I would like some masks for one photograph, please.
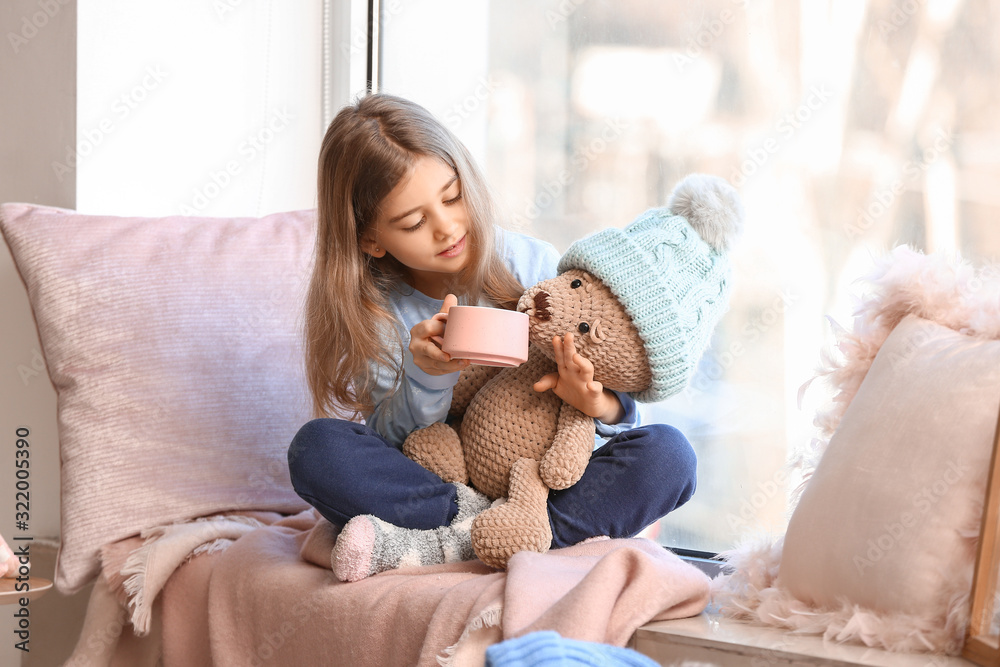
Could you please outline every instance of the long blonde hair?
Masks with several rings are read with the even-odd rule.
[[[466,236],[470,260],[449,289],[465,303],[476,303],[482,296],[498,307],[513,309],[524,288],[508,270],[495,246],[496,203],[481,173],[463,144],[426,109],[408,100],[384,94],[370,94],[341,110],[330,124],[320,150],[318,176],[318,228],[314,267],[307,298],[305,327],[307,375],[317,416],[341,414],[345,407],[354,417],[372,412],[372,395],[379,367],[390,368],[399,382],[402,346],[388,302],[388,291],[406,277],[406,267],[388,255],[376,259],[361,250],[361,237],[377,219],[382,201],[409,172],[417,157],[436,157],[457,173],[471,224]]]

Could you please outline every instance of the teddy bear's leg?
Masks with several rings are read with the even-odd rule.
[[[552,539],[547,509],[548,489],[539,477],[539,461],[523,457],[515,462],[511,469],[508,502],[493,507],[475,518],[472,528],[472,546],[477,556],[486,564],[499,569],[505,569],[510,556],[519,551],[529,550],[543,553],[549,549]]]
[[[468,486],[457,484],[458,512],[449,525],[431,530],[408,529],[395,526],[369,514],[353,517],[339,533],[331,555],[331,568],[340,581],[357,581],[381,572],[406,566],[427,565],[470,560],[476,556],[472,549],[470,534],[473,518],[492,504],[488,498]]]
[[[437,422],[427,427],[411,432],[403,443],[402,451],[406,456],[440,477],[446,482],[465,484],[469,481],[462,446],[458,433],[450,426],[441,422]]]

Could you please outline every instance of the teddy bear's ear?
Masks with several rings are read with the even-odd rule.
[[[720,177],[702,174],[693,174],[684,178],[675,188],[668,202],[668,208],[673,214],[684,217],[706,242],[718,251],[728,250],[732,242],[742,231],[744,210],[736,189]]]
[[[596,319],[591,327],[589,334],[596,343],[602,343],[608,337],[601,319]]]

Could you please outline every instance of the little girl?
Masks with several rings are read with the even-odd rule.
[[[306,315],[307,374],[318,418],[303,425],[287,452],[295,491],[338,528],[359,517],[339,540],[351,550],[353,562],[336,572],[341,579],[355,580],[406,563],[433,563],[472,557],[469,535],[470,520],[491,502],[465,485],[445,482],[402,454],[401,447],[408,433],[446,419],[458,374],[469,362],[450,358],[433,339],[443,333],[444,323],[432,317],[458,302],[513,309],[525,287],[555,276],[559,256],[551,245],[498,227],[497,207],[484,179],[466,148],[431,114],[413,102],[383,94],[371,94],[340,111],[327,130],[319,155],[318,236]],[[550,391],[596,420],[597,434],[610,439],[595,451],[582,479],[567,490],[550,492],[548,504],[554,547],[568,546],[594,536],[629,537],[687,501],[695,490],[696,455],[678,430],[662,425],[639,426],[635,401],[626,394],[593,389],[592,378],[561,364],[558,373],[539,379],[535,391]],[[325,417],[346,410],[365,423]]]

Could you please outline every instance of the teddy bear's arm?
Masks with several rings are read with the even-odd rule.
[[[563,403],[558,416],[557,431],[552,444],[542,457],[540,468],[540,477],[550,489],[565,489],[576,483],[582,476],[593,450],[595,430],[594,420],[567,403]]]

